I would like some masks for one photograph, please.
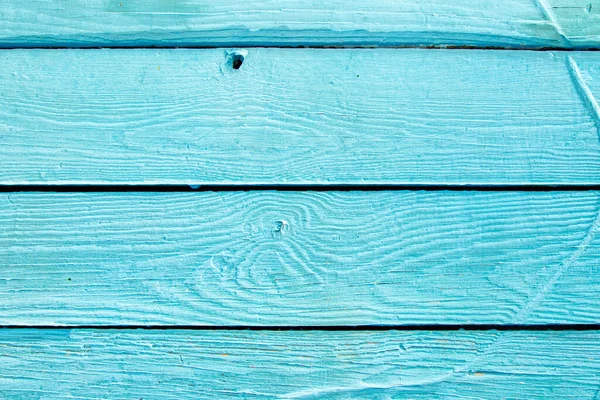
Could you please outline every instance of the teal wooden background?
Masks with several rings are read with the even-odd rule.
[[[599,399],[600,390],[600,52],[600,3],[596,0],[539,0],[313,1],[84,0],[4,0],[0,6],[0,333],[0,399],[108,398],[143,399],[252,398]]]
[[[368,2],[357,0],[324,0],[320,1],[294,0],[275,1],[253,0],[242,2],[235,0],[204,1],[198,0],[31,0],[24,2],[17,0],[3,0],[1,7],[0,47],[37,47],[51,46],[74,47],[119,46],[128,47],[151,46],[203,46],[207,47],[234,46],[315,46],[338,45],[361,46],[426,46],[450,45],[457,46],[539,48],[558,47],[582,49],[598,47],[600,32],[600,2],[596,0],[499,0],[491,1],[467,0],[376,0]]]

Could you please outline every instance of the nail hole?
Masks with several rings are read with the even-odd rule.
[[[240,69],[244,61],[244,56],[241,54],[233,54],[231,60],[232,58],[232,68],[236,70]]]

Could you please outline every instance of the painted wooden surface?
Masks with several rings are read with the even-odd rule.
[[[61,0],[0,3],[0,47],[210,47],[215,49],[0,50],[0,185],[231,185],[230,189],[285,185],[457,185],[512,185],[498,192],[472,191],[285,191],[68,193],[0,192],[0,325],[14,327],[0,330],[0,398],[154,398],[158,399],[237,398],[560,398],[600,398],[600,331],[447,331],[225,330],[232,325],[348,328],[354,325],[415,326],[494,324],[514,329],[521,325],[600,324],[600,191],[511,192],[519,185],[600,185],[600,53],[553,51],[600,48],[600,0],[512,0],[485,2],[474,0],[274,1]],[[444,47],[448,46],[505,47],[512,51],[384,49],[274,49],[260,46],[307,47]],[[118,325],[156,326],[152,329],[93,329]],[[186,325],[211,329],[170,329]],[[520,51],[553,47],[545,52]]]
[[[216,325],[245,325],[478,324],[600,323],[600,192],[453,192],[395,191],[379,192],[55,193],[5,193],[0,196],[0,325],[112,325],[119,324]]]
[[[349,398],[474,399],[598,399],[600,384],[600,333],[596,331],[572,332],[418,332],[228,331],[140,331],[58,330],[1,330],[0,335],[0,395],[6,398],[79,399],[114,398],[159,399],[272,398],[304,399],[317,398],[345,399]]]
[[[0,6],[0,46],[133,46],[269,46],[376,45],[381,46],[416,45],[454,45],[532,47],[598,47],[600,43],[600,0],[510,0],[494,1],[466,0],[374,0],[367,2],[356,0],[336,0],[314,1],[296,0],[274,1],[253,0],[245,1],[221,0],[217,2],[194,0],[179,1],[157,0],[33,0],[26,1],[4,0]]]
[[[115,184],[307,184],[406,184],[600,184],[600,117],[597,105],[600,53],[392,49],[249,49],[240,70],[232,70],[229,50],[131,50],[16,50],[0,52],[0,183],[5,184]]]

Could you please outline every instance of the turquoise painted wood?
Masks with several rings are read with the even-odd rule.
[[[598,92],[600,53],[397,49],[248,49],[241,69],[232,69],[232,51],[221,49],[131,50],[25,50],[0,52],[0,184],[247,184],[487,184],[600,184],[600,153]]]
[[[384,192],[52,193],[3,193],[0,202],[0,325],[227,325],[282,326],[382,324],[523,324],[600,323],[600,192],[452,192],[392,191]]]
[[[600,53],[582,51],[600,47],[600,0],[408,0],[240,1],[159,0],[3,0],[0,11],[0,187],[0,327],[0,360],[0,399],[118,398],[147,399],[225,399],[229,398],[600,399],[600,332],[555,330],[563,324],[600,324],[600,190]],[[228,185],[230,192],[18,192],[22,185],[122,185],[191,185]],[[496,185],[500,191],[334,191],[334,185],[349,185],[356,189],[381,185]],[[267,187],[317,185],[330,191],[234,191]],[[508,331],[444,331],[449,324],[473,328],[473,324],[501,325]],[[436,327],[438,332],[377,330],[370,325]],[[573,185],[549,192],[518,191],[525,185]],[[443,50],[439,47],[507,48],[503,51]],[[555,331],[516,330],[529,324]],[[228,330],[235,325],[272,330]],[[340,331],[315,328],[336,325]]]
[[[600,335],[598,331],[490,332],[336,332],[196,331],[30,330],[0,330],[0,395],[6,398],[73,399],[121,398],[150,399],[215,399],[244,398],[299,399],[370,399],[393,398],[429,399],[597,399],[600,385]]]
[[[533,48],[548,47],[584,48],[600,46],[600,0],[513,0],[491,1],[469,0],[374,0],[370,1],[344,0],[305,1],[301,0],[268,1],[254,0],[243,1],[223,0],[212,2],[196,0],[177,1],[159,0],[32,0],[26,1],[4,0],[0,6],[0,47],[63,46],[331,46],[419,46],[438,45],[501,46]]]

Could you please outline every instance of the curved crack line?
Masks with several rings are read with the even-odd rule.
[[[537,292],[515,316],[512,321],[514,323],[522,323],[529,315],[533,310],[544,299],[546,295],[558,281],[565,271],[572,266],[587,248],[594,238],[595,234],[600,228],[600,202],[599,200],[594,220],[583,239],[571,255],[560,264],[552,276]]]
[[[600,230],[600,195],[597,202],[594,219],[582,240],[576,248],[557,268],[552,276],[521,309],[512,319],[512,323],[522,323],[541,302],[551,290],[565,272],[572,266],[588,247],[594,238],[597,231]],[[498,337],[471,360],[467,362],[460,368],[456,368],[436,381],[430,383],[436,383],[443,380],[446,380],[458,374],[468,372],[472,365],[504,341],[510,331],[500,333]]]
[[[400,381],[384,384],[368,384],[361,381],[352,386],[328,387],[313,389],[308,389],[282,395],[281,398],[290,399],[299,399],[322,398],[324,396],[328,396],[353,393],[356,394],[364,391],[377,390],[385,390],[403,387],[422,387],[444,381],[451,377],[455,374],[453,370],[452,372],[429,379],[424,379],[404,382]]]
[[[396,388],[433,385],[450,379],[459,374],[467,373],[475,363],[506,340],[510,331],[505,332],[499,332],[498,336],[472,359],[460,366],[445,374],[426,379],[411,381],[399,381],[377,385],[360,382],[352,386],[340,387],[328,387],[306,390],[284,394],[281,398],[310,398],[318,396],[358,392],[366,390],[387,390]],[[557,266],[553,275],[535,294],[532,299],[528,301],[514,317],[511,323],[520,323],[527,319],[533,310],[539,305],[565,272],[574,264],[590,245],[595,236],[596,232],[600,230],[600,195],[597,202],[593,221],[583,238],[572,253],[561,263]]]
[[[441,375],[429,378],[412,380],[404,380],[399,379],[395,381],[379,384],[370,384],[360,381],[355,384],[350,386],[328,387],[313,389],[308,389],[290,393],[280,396],[281,398],[292,399],[300,399],[321,398],[325,396],[355,393],[356,394],[364,391],[381,390],[387,390],[396,388],[419,387],[423,387],[443,382],[461,373],[467,372],[473,363],[478,360],[500,343],[505,336],[501,332],[498,337],[472,360],[464,364],[462,367],[456,368],[449,372]]]
[[[572,81],[579,96],[584,105],[592,115],[598,133],[598,137],[600,141],[600,106],[592,92],[585,81],[577,64],[573,57],[569,55],[567,58],[567,68]]]
[[[305,390],[284,394],[280,398],[312,398],[318,396],[358,392],[368,390],[387,390],[397,388],[418,386],[422,387],[443,382],[463,373],[467,373],[475,363],[506,340],[510,331],[498,332],[498,336],[472,359],[460,366],[447,373],[427,379],[408,381],[400,380],[383,384],[367,384],[361,381],[354,385],[342,387],[328,387]],[[600,198],[599,196],[593,221],[582,240],[571,254],[561,263],[557,267],[553,275],[521,309],[512,320],[513,323],[519,323],[524,321],[546,296],[564,273],[569,269],[586,250],[594,238],[596,232],[600,230]]]
[[[537,7],[542,13],[545,18],[548,22],[554,29],[560,37],[562,42],[567,45],[571,47],[571,41],[567,38],[566,34],[558,22],[554,13],[551,6],[547,2],[546,0],[534,0]]]

